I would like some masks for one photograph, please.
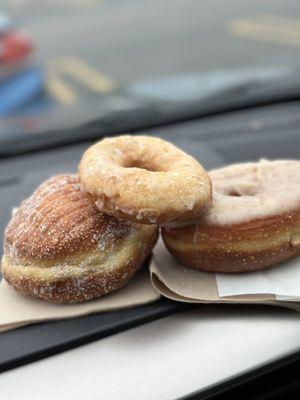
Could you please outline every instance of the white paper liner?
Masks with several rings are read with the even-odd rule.
[[[219,295],[221,297],[232,296],[244,294],[272,294],[279,297],[300,298],[300,257],[295,257],[269,269],[257,272],[253,272],[242,274],[216,274],[217,283]]]

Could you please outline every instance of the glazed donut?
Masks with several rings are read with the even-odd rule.
[[[209,172],[213,185],[213,201],[212,206],[196,225],[180,229],[165,228],[162,233],[164,242],[169,251],[185,265],[200,270],[214,272],[231,273],[261,270],[285,260],[300,253],[300,161],[284,160],[270,161],[262,160],[257,163],[236,164]]]
[[[96,204],[100,211],[118,218],[126,219],[140,223],[165,225],[169,224],[178,225],[188,224],[195,220],[207,210],[211,202],[211,183],[208,175],[201,165],[193,158],[169,143],[158,138],[145,136],[134,136],[126,135],[113,138],[107,138],[95,144],[86,151],[81,160],[79,167],[79,175],[81,183],[85,190],[97,198]]]
[[[93,197],[81,190],[78,177],[74,175],[58,175],[44,182],[34,193],[31,197],[24,201],[13,216],[6,229],[4,243],[4,254],[1,265],[1,269],[4,277],[19,293],[58,303],[77,303],[96,298],[122,287],[136,272],[150,253],[157,239],[157,228],[152,226],[140,225],[127,221],[121,221],[100,212],[95,206]]]

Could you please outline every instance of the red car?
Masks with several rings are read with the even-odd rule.
[[[0,68],[2,69],[8,67],[16,67],[24,62],[29,58],[33,51],[33,44],[31,39],[28,34],[20,30],[15,28],[9,19],[5,15],[0,14]]]

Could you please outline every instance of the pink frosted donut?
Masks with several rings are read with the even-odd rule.
[[[236,164],[209,172],[213,185],[213,200],[212,207],[199,221],[196,225],[184,228],[163,228],[163,239],[168,249],[187,266],[197,269],[206,271],[231,273],[264,269],[300,253],[300,161],[286,160],[268,161],[262,160],[257,163]]]
[[[143,224],[178,225],[188,224],[198,218],[207,210],[211,202],[211,183],[208,175],[201,165],[193,158],[171,144],[158,138],[146,136],[132,136],[126,135],[113,138],[107,138],[97,143],[88,149],[83,156],[79,166],[79,177],[84,188],[97,199],[96,204],[100,211],[117,218],[126,219]]]

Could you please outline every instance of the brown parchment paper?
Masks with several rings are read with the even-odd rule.
[[[176,301],[195,303],[266,304],[284,307],[300,311],[300,302],[277,301],[275,296],[270,294],[256,295],[244,295],[225,297],[219,297],[215,274],[202,272],[189,269],[180,264],[166,249],[160,239],[154,250],[154,255],[149,265],[150,275],[147,268],[140,272],[123,288],[99,299],[85,303],[68,305],[54,304],[19,294],[3,279],[0,283],[0,332],[6,331],[30,324],[44,321],[64,319],[96,313],[123,309],[153,302],[159,299],[161,295]]]
[[[160,294],[152,287],[149,277],[149,270],[146,268],[140,272],[125,286],[121,289],[117,291],[102,297],[102,298],[84,303],[67,305],[50,303],[37,299],[18,294],[3,278],[0,284],[0,332],[16,328],[21,326],[44,321],[64,319],[106,311],[119,310],[153,302],[160,298]]]
[[[224,297],[219,297],[217,283],[215,274],[211,273],[207,273],[190,269],[185,267],[169,253],[160,239],[154,250],[154,255],[153,260],[150,266],[150,271],[151,281],[156,290],[162,295],[172,300],[191,303],[211,303],[248,304],[260,304],[281,306],[295,310],[300,312],[300,303],[296,302],[281,301],[277,300],[275,296],[271,294],[251,295],[247,294],[243,295]]]

